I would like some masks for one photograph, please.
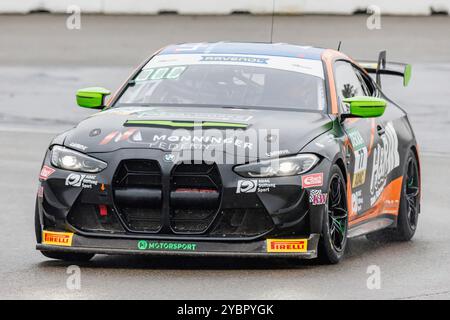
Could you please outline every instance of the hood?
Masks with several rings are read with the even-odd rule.
[[[125,148],[148,148],[176,152],[191,150],[206,150],[210,152],[223,152],[244,155],[248,158],[264,158],[297,153],[300,149],[317,136],[331,129],[332,121],[326,114],[315,111],[289,111],[273,109],[243,109],[212,107],[123,107],[109,109],[98,113],[86,119],[68,133],[64,142],[65,146],[87,153],[110,152]]]

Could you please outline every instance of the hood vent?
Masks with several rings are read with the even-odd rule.
[[[192,129],[201,127],[202,128],[235,129],[246,129],[249,125],[245,123],[224,122],[208,121],[186,121],[164,120],[127,120],[124,124],[124,126],[128,126],[137,127],[141,126],[148,127],[164,127],[179,128]]]

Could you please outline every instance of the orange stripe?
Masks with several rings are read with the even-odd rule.
[[[354,215],[356,215],[357,214],[353,212],[352,199],[352,195],[351,178],[349,172],[347,175],[347,200],[348,216],[349,224],[350,226],[350,221],[352,220]]]
[[[118,131],[114,131],[110,133],[100,142],[100,145],[104,145],[109,143],[118,133]]]
[[[334,82],[333,62],[337,59],[347,59],[347,60],[351,59],[341,52],[334,50],[330,49],[326,49],[322,54],[322,61],[324,62],[327,69],[328,79],[328,84],[330,88],[331,106],[331,114],[339,114],[339,108],[337,99],[337,95],[336,86]]]
[[[365,221],[369,219],[374,218],[382,214],[387,214],[398,215],[399,206],[402,187],[403,177],[399,177],[391,182],[388,186],[386,186],[379,198],[373,206],[366,212],[361,217],[356,217],[349,222],[349,226]],[[351,210],[348,211],[351,212]]]
[[[338,104],[337,100],[336,91],[336,87],[334,83],[333,60],[334,62],[335,55],[333,51],[331,50],[325,50],[322,54],[322,59],[325,63],[325,65],[327,69],[328,79],[328,83],[331,101],[331,113],[334,114],[338,114],[339,112]]]

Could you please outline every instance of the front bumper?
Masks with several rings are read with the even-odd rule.
[[[109,163],[108,169],[87,179],[83,176],[83,183],[76,185],[70,179],[72,172],[51,167],[48,153],[43,163],[53,172],[41,182],[38,194],[37,209],[41,229],[70,234],[70,246],[45,241],[45,237],[38,236],[37,249],[41,251],[104,254],[200,256],[289,257],[309,259],[317,257],[317,248],[322,228],[322,219],[325,206],[312,204],[309,195],[312,189],[303,189],[301,176],[281,177],[255,181],[255,188],[251,192],[240,187],[245,179],[236,175],[231,165],[215,165],[214,173],[206,173],[217,186],[219,198],[210,199],[214,192],[210,192],[211,186],[207,186],[208,193],[195,191],[203,182],[189,172],[186,181],[186,170],[179,172],[179,167],[173,163],[153,159],[164,159],[164,153],[158,150],[127,149],[105,154],[96,154],[95,157]],[[324,158],[310,173],[324,173],[323,189],[327,184],[329,162]],[[149,166],[143,179],[142,168],[148,168],[141,165],[135,170],[136,161],[151,161],[155,166]],[[196,226],[205,221],[201,228],[195,229],[185,225],[181,228],[179,223],[194,220]],[[122,184],[122,167],[125,162],[127,166],[128,184]],[[305,241],[306,245],[301,250],[288,241]],[[210,213],[202,211],[207,202],[215,203]],[[275,249],[269,247],[270,241],[277,241]],[[156,179],[151,178],[155,167],[157,172]],[[147,242],[147,248],[138,245]],[[137,223],[144,220],[145,225]],[[192,209],[184,210],[192,205]]]
[[[44,164],[54,171],[49,177],[41,181],[38,203],[39,215],[43,229],[69,231],[89,237],[101,234],[108,236],[135,236],[140,234],[165,237],[206,237],[210,240],[220,240],[225,237],[229,240],[260,240],[264,238],[280,238],[321,233],[324,205],[311,205],[308,197],[312,189],[302,189],[302,176],[282,177],[254,180],[241,178],[233,172],[232,165],[214,165],[214,172],[187,177],[185,170],[177,174],[179,166],[162,161],[145,159],[163,159],[164,153],[157,150],[139,150],[120,150],[108,154],[96,155],[97,158],[109,163],[108,168],[99,174],[89,175],[89,179],[84,175],[52,167],[47,154]],[[129,168],[124,175],[120,169],[131,161],[152,161],[157,172],[156,176],[150,171],[144,175]],[[325,159],[307,174],[322,173],[324,177],[323,186],[327,185],[326,179],[329,166],[329,162]],[[75,184],[69,179],[72,175],[84,179],[82,184]],[[243,184],[254,184],[254,190],[244,190]],[[202,186],[206,175],[210,185]],[[122,179],[122,175],[129,178]],[[133,177],[134,182],[128,177]]]
[[[70,234],[70,244],[61,245],[43,243],[37,244],[36,249],[42,251],[117,255],[160,255],[183,256],[220,256],[243,257],[268,257],[313,259],[317,257],[317,249],[320,236],[317,234],[312,234],[308,238],[284,239],[274,239],[244,242],[216,241],[173,241],[141,239],[120,239],[88,237],[75,234]],[[301,242],[305,244],[304,248],[291,245],[297,242]],[[275,248],[272,245],[272,241],[276,243]]]

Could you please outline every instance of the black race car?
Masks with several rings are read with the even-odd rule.
[[[385,74],[403,76],[405,86],[410,78],[411,66],[386,62],[385,53],[380,54],[378,61],[357,63],[338,51],[284,44],[228,43],[227,42],[172,45],[162,49],[142,64],[108,102],[103,102],[110,92],[102,88],[86,88],[76,92],[79,106],[103,110],[54,138],[49,146],[42,167],[36,204],[35,223],[38,250],[48,257],[66,260],[89,260],[96,254],[218,255],[313,258],[320,257],[328,263],[338,263],[343,256],[348,238],[365,235],[372,239],[384,237],[408,241],[415,234],[420,206],[420,169],[417,143],[406,112],[383,94],[379,77]],[[374,82],[369,73],[377,75]]]

